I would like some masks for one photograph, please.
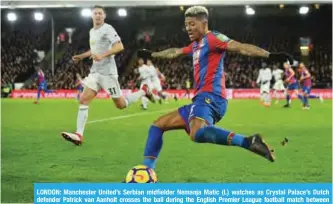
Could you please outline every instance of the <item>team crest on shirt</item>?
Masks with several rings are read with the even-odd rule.
[[[211,99],[207,98],[205,98],[205,102],[208,104],[212,103],[211,102]]]
[[[89,41],[90,45],[94,45],[95,44],[95,40],[91,40]]]

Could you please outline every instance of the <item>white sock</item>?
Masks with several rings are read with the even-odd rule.
[[[277,101],[278,99],[277,91],[275,89],[274,91],[273,95],[274,93],[274,97]]]
[[[270,94],[266,93],[265,92],[263,96],[264,100],[264,103],[267,105],[271,103],[271,99]]]
[[[128,104],[126,105],[129,105],[137,101],[140,97],[145,96],[145,92],[143,90],[139,90],[139,91],[132,93],[125,97],[126,100]]]
[[[141,102],[143,106],[143,107],[147,108],[149,103],[149,99],[147,97],[143,96],[142,98],[141,96]]]
[[[85,126],[88,116],[88,110],[89,106],[85,105],[80,105],[79,108],[77,119],[77,128],[76,133],[81,134],[79,135],[83,135],[84,130]]]

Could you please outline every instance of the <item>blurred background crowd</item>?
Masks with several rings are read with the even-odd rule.
[[[82,53],[89,49],[89,30],[91,26],[91,19],[83,19],[72,10],[51,9],[55,24],[55,36],[54,40],[55,48],[55,63],[54,70],[51,69],[51,29],[47,18],[42,22],[35,22],[24,17],[31,15],[31,10],[20,10],[21,21],[9,22],[4,15],[10,11],[2,12],[1,59],[1,86],[17,83],[23,83],[23,89],[36,89],[36,83],[35,76],[36,72],[35,68],[40,67],[44,72],[50,89],[75,89],[76,72],[83,77],[88,75],[92,61],[87,59],[75,65],[71,59],[73,55]],[[227,15],[215,7],[209,8],[210,14],[210,27],[238,41],[254,44],[270,51],[287,51],[300,59],[300,38],[304,37],[310,39],[310,52],[306,62],[313,79],[314,87],[321,88],[332,88],[332,82],[332,11],[330,5],[326,6],[322,5],[305,16],[301,16],[297,13],[286,15],[281,7],[273,8],[279,12],[259,16]],[[184,8],[173,7],[171,8],[155,8],[131,10],[127,12],[133,14],[123,18],[113,15],[108,15],[106,22],[110,23],[120,35],[125,46],[125,51],[115,57],[119,73],[119,80],[122,88],[135,88],[139,83],[136,69],[136,51],[142,47],[156,51],[172,47],[183,47],[189,43],[183,24],[183,16]],[[253,88],[257,86],[255,82],[264,59],[246,57],[229,52],[224,62],[227,88]],[[191,58],[186,57],[172,60],[153,60],[153,62],[165,76],[166,80],[163,86],[168,89],[180,89],[185,88],[186,80],[193,81],[192,72],[192,63]],[[275,66],[282,68],[280,64],[267,64],[271,69]],[[107,13],[114,13],[113,9],[107,9]],[[67,32],[68,28],[75,31],[71,33]],[[270,8],[261,7],[262,11]],[[75,14],[77,18],[70,18]]]

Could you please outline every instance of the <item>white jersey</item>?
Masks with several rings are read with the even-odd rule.
[[[261,70],[260,68],[259,74],[257,80],[258,85],[260,83],[261,85],[266,84],[270,84],[270,82],[272,78],[272,73],[270,69],[268,68],[262,68]]]
[[[140,66],[138,69],[140,76],[141,80],[145,82],[151,82],[151,73],[150,69],[147,65],[143,64],[145,65]]]
[[[90,49],[92,54],[103,54],[112,48],[112,46],[116,43],[121,41],[121,40],[114,28],[110,25],[106,23],[104,23],[100,28],[96,29],[92,28],[89,33],[90,37],[89,44],[90,42]],[[104,75],[118,75],[118,73],[116,63],[113,55],[111,56],[106,57],[100,61],[93,61],[93,64],[91,68],[91,73],[98,73]]]
[[[275,82],[273,86],[273,89],[279,91],[284,91],[285,89],[284,84],[282,80],[282,74],[284,74],[284,71],[280,69],[277,69],[273,70],[273,74],[272,72]]]
[[[273,70],[272,74],[274,78],[275,82],[276,82],[282,79],[282,75],[284,72],[284,71],[280,69],[276,69],[274,70]]]
[[[153,66],[149,66],[150,75],[152,83],[153,82],[160,82],[160,80],[158,76],[158,73],[155,67],[152,65]]]

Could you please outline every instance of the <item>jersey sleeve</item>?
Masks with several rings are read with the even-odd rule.
[[[121,42],[121,39],[115,29],[111,26],[110,25],[107,29],[107,31],[106,35],[108,39],[111,43],[112,45],[116,43]]]
[[[182,48],[182,50],[183,54],[187,55],[192,56],[193,52],[193,43],[191,43],[191,44],[187,46]]]
[[[227,48],[228,44],[228,43],[232,41],[229,37],[223,34],[219,33],[215,33],[213,37],[210,39],[214,42],[212,42],[214,48],[221,50],[225,50]]]

